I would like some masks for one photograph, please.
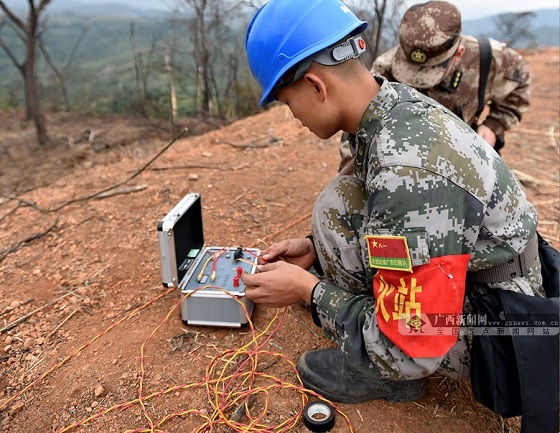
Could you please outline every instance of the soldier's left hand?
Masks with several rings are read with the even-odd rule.
[[[493,147],[495,146],[496,142],[496,135],[492,129],[485,125],[480,125],[477,129],[477,133],[486,141]]]

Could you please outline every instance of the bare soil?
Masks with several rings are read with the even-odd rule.
[[[250,424],[246,416],[232,415],[243,399],[214,409],[212,403],[221,399],[228,383],[219,373],[230,374],[240,367],[234,383],[243,391],[249,385],[240,379],[254,376],[261,393],[249,402],[251,414],[262,426],[249,431],[308,431],[297,417],[304,404],[291,365],[305,351],[330,346],[301,305],[278,311],[257,306],[252,319],[260,344],[269,339],[256,353],[239,352],[229,364],[224,358],[252,342],[251,328],[235,329],[185,326],[178,313],[179,292],[162,288],[156,224],[188,192],[202,193],[205,239],[208,245],[239,245],[262,248],[264,243],[308,234],[313,200],[339,168],[338,135],[328,140],[317,139],[280,105],[256,115],[222,127],[194,120],[182,122],[190,130],[144,170],[138,172],[177,135],[177,129],[133,119],[103,119],[50,112],[47,126],[54,145],[38,150],[32,125],[22,121],[20,113],[0,113],[0,430],[11,433],[65,431],[98,432],[203,431],[241,431]],[[559,242],[559,49],[524,52],[534,71],[532,105],[519,128],[507,134],[503,158],[514,169],[540,214],[540,233],[558,248]],[[431,377],[426,395],[416,402],[395,404],[382,400],[355,405],[339,404],[334,432],[424,432],[490,433],[519,431],[519,418],[504,420],[474,401],[468,383],[454,383],[442,377]],[[125,186],[139,189],[108,197],[84,200],[80,199],[133,177]],[[257,374],[242,376],[257,358]],[[237,428],[220,423],[220,419],[238,419]],[[270,390],[268,403],[263,386],[281,384]],[[296,425],[278,425],[292,417]]]

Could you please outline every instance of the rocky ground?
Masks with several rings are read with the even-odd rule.
[[[205,240],[208,245],[238,245],[259,247],[282,238],[307,235],[313,200],[338,169],[338,136],[320,141],[293,119],[287,107],[279,106],[226,126],[190,121],[181,123],[190,129],[161,155],[147,165],[176,136],[178,129],[131,119],[103,119],[56,113],[48,114],[52,147],[37,149],[32,128],[18,113],[0,113],[0,430],[10,433],[63,431],[100,432],[198,431],[211,423],[215,432],[242,431],[219,422],[221,413],[247,427],[247,418],[234,412],[241,402],[214,403],[231,385],[223,376],[238,370],[234,385],[246,377],[256,377],[258,387],[270,386],[268,404],[263,390],[251,403],[251,413],[274,431],[308,431],[298,419],[304,393],[298,386],[291,365],[305,351],[331,345],[313,325],[307,310],[302,305],[279,311],[257,307],[252,318],[255,330],[185,326],[178,312],[179,292],[162,288],[156,224],[187,192],[198,192],[202,195]],[[516,173],[539,212],[541,234],[559,248],[559,50],[553,49],[525,53],[534,73],[532,106],[519,128],[507,134],[503,157]],[[454,383],[442,377],[431,377],[427,394],[417,402],[392,404],[383,400],[354,405],[339,404],[334,432],[438,432],[479,433],[518,432],[520,419],[503,420],[474,401],[468,383]],[[108,197],[87,197],[122,182]],[[259,364],[256,374],[243,376],[249,366],[258,356]]]

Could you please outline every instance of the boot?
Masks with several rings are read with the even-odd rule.
[[[391,402],[406,402],[420,399],[425,391],[425,379],[405,380],[387,380],[364,375],[349,366],[342,351],[338,347],[303,353],[296,367],[305,387],[318,393],[332,401],[346,403],[358,403],[370,400],[383,398]]]

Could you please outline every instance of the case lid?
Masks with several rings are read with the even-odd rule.
[[[201,198],[199,193],[189,193],[167,214],[165,218],[158,223],[158,231],[168,232],[168,239],[172,238],[172,244],[167,247],[174,249],[174,254],[169,254],[170,258],[175,257],[175,263],[170,263],[167,265],[174,266],[171,273],[176,270],[178,283],[182,280],[192,262],[197,256],[204,245],[204,240],[202,214]]]

